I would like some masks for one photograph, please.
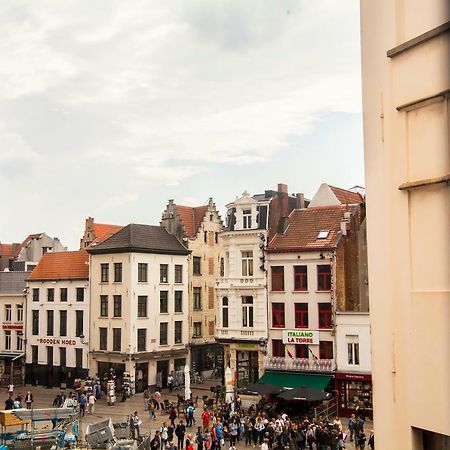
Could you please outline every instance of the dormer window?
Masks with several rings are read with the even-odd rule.
[[[252,226],[252,216],[251,209],[245,209],[247,210],[243,210],[243,229],[250,229]]]
[[[318,235],[317,238],[318,239],[326,239],[328,237],[330,230],[321,230]]]

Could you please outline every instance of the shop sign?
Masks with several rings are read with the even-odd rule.
[[[23,330],[23,324],[5,324],[5,322],[2,326],[3,329],[6,330]]]
[[[38,338],[38,343],[46,345],[58,345],[75,346],[77,343],[77,341],[73,339],[65,339],[45,338]]]
[[[256,348],[255,344],[246,343],[242,343],[242,344],[237,345],[237,349],[248,350],[255,350]]]
[[[371,381],[373,377],[369,374],[364,374],[344,373],[336,373],[336,378],[339,379],[351,380],[360,381]]]
[[[282,339],[284,344],[300,344],[319,345],[319,331],[311,330],[283,330],[282,337],[284,338]]]

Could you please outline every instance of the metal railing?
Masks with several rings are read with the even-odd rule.
[[[302,358],[278,357],[273,357],[267,356],[264,362],[265,369],[291,370],[292,371],[308,371],[329,372],[333,372],[336,368],[335,360],[326,359],[326,360]]]

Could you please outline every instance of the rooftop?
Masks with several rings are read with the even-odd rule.
[[[36,267],[28,278],[29,281],[44,280],[59,280],[82,279],[89,279],[89,256],[87,252],[83,250],[80,251],[75,251],[48,253],[44,254]]]
[[[337,198],[341,204],[359,204],[364,203],[364,200],[361,194],[340,188],[329,185],[329,187]]]
[[[0,272],[0,294],[23,294],[23,292],[26,287],[26,280],[30,272],[12,271],[10,272]]]
[[[184,227],[184,229],[189,238],[195,238],[205,215],[207,210],[207,205],[200,206],[196,207],[185,206],[181,205],[175,205],[176,210],[179,217]]]

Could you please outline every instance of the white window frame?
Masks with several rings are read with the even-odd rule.
[[[252,227],[252,210],[250,209],[243,209],[242,211],[243,229],[251,229]]]
[[[21,331],[17,331],[16,334],[16,339],[17,349],[18,351],[22,351],[23,349],[23,332]]]
[[[12,322],[12,306],[11,304],[7,304],[6,306],[5,304],[5,322]]]
[[[349,366],[359,366],[360,364],[359,338],[359,336],[357,335],[346,335],[347,351],[347,361]]]
[[[245,328],[253,328],[254,326],[254,301],[253,297],[249,296],[244,296],[246,297],[242,297],[242,327]],[[251,297],[251,301],[250,303],[250,299]]]
[[[6,330],[4,331],[5,335],[5,350],[11,350],[11,330]]]
[[[242,276],[246,277],[250,277],[253,276],[253,251],[251,250],[247,250],[245,251],[241,251],[242,271]]]
[[[23,322],[24,320],[24,310],[23,305],[17,305],[17,322]]]

